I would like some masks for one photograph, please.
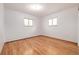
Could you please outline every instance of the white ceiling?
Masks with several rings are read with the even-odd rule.
[[[48,15],[52,13],[58,12],[68,8],[79,6],[79,4],[77,3],[41,3],[39,4],[43,6],[43,9],[38,11],[30,10],[29,10],[28,6],[34,3],[6,3],[3,5],[7,8],[15,10],[22,12],[24,12],[30,14],[34,16],[41,17]]]

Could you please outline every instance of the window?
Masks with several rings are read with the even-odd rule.
[[[52,24],[52,19],[49,19],[49,26],[53,25]]]
[[[32,26],[32,20],[28,19],[24,19],[24,26]]]
[[[57,25],[57,18],[52,18],[54,19],[49,19],[49,26],[56,25]]]

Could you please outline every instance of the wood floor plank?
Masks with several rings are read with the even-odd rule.
[[[77,44],[66,41],[59,40],[59,39],[52,38],[45,36],[42,35],[38,36],[26,39],[22,40],[20,40],[12,42],[5,43],[1,54],[4,55],[77,55],[78,53],[78,49]]]

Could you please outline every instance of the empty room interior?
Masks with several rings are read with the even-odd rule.
[[[79,42],[79,7],[78,9],[79,5],[78,3],[0,3],[0,55],[78,55],[79,53],[79,48],[78,50],[79,44],[78,44]]]

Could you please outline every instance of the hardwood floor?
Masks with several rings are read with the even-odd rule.
[[[52,38],[45,36],[41,35],[39,36],[38,36],[26,39],[16,41],[10,42],[5,43],[1,54],[4,55],[77,55],[78,53],[77,48],[78,48],[76,43],[74,43],[66,41],[60,40],[53,38]]]

